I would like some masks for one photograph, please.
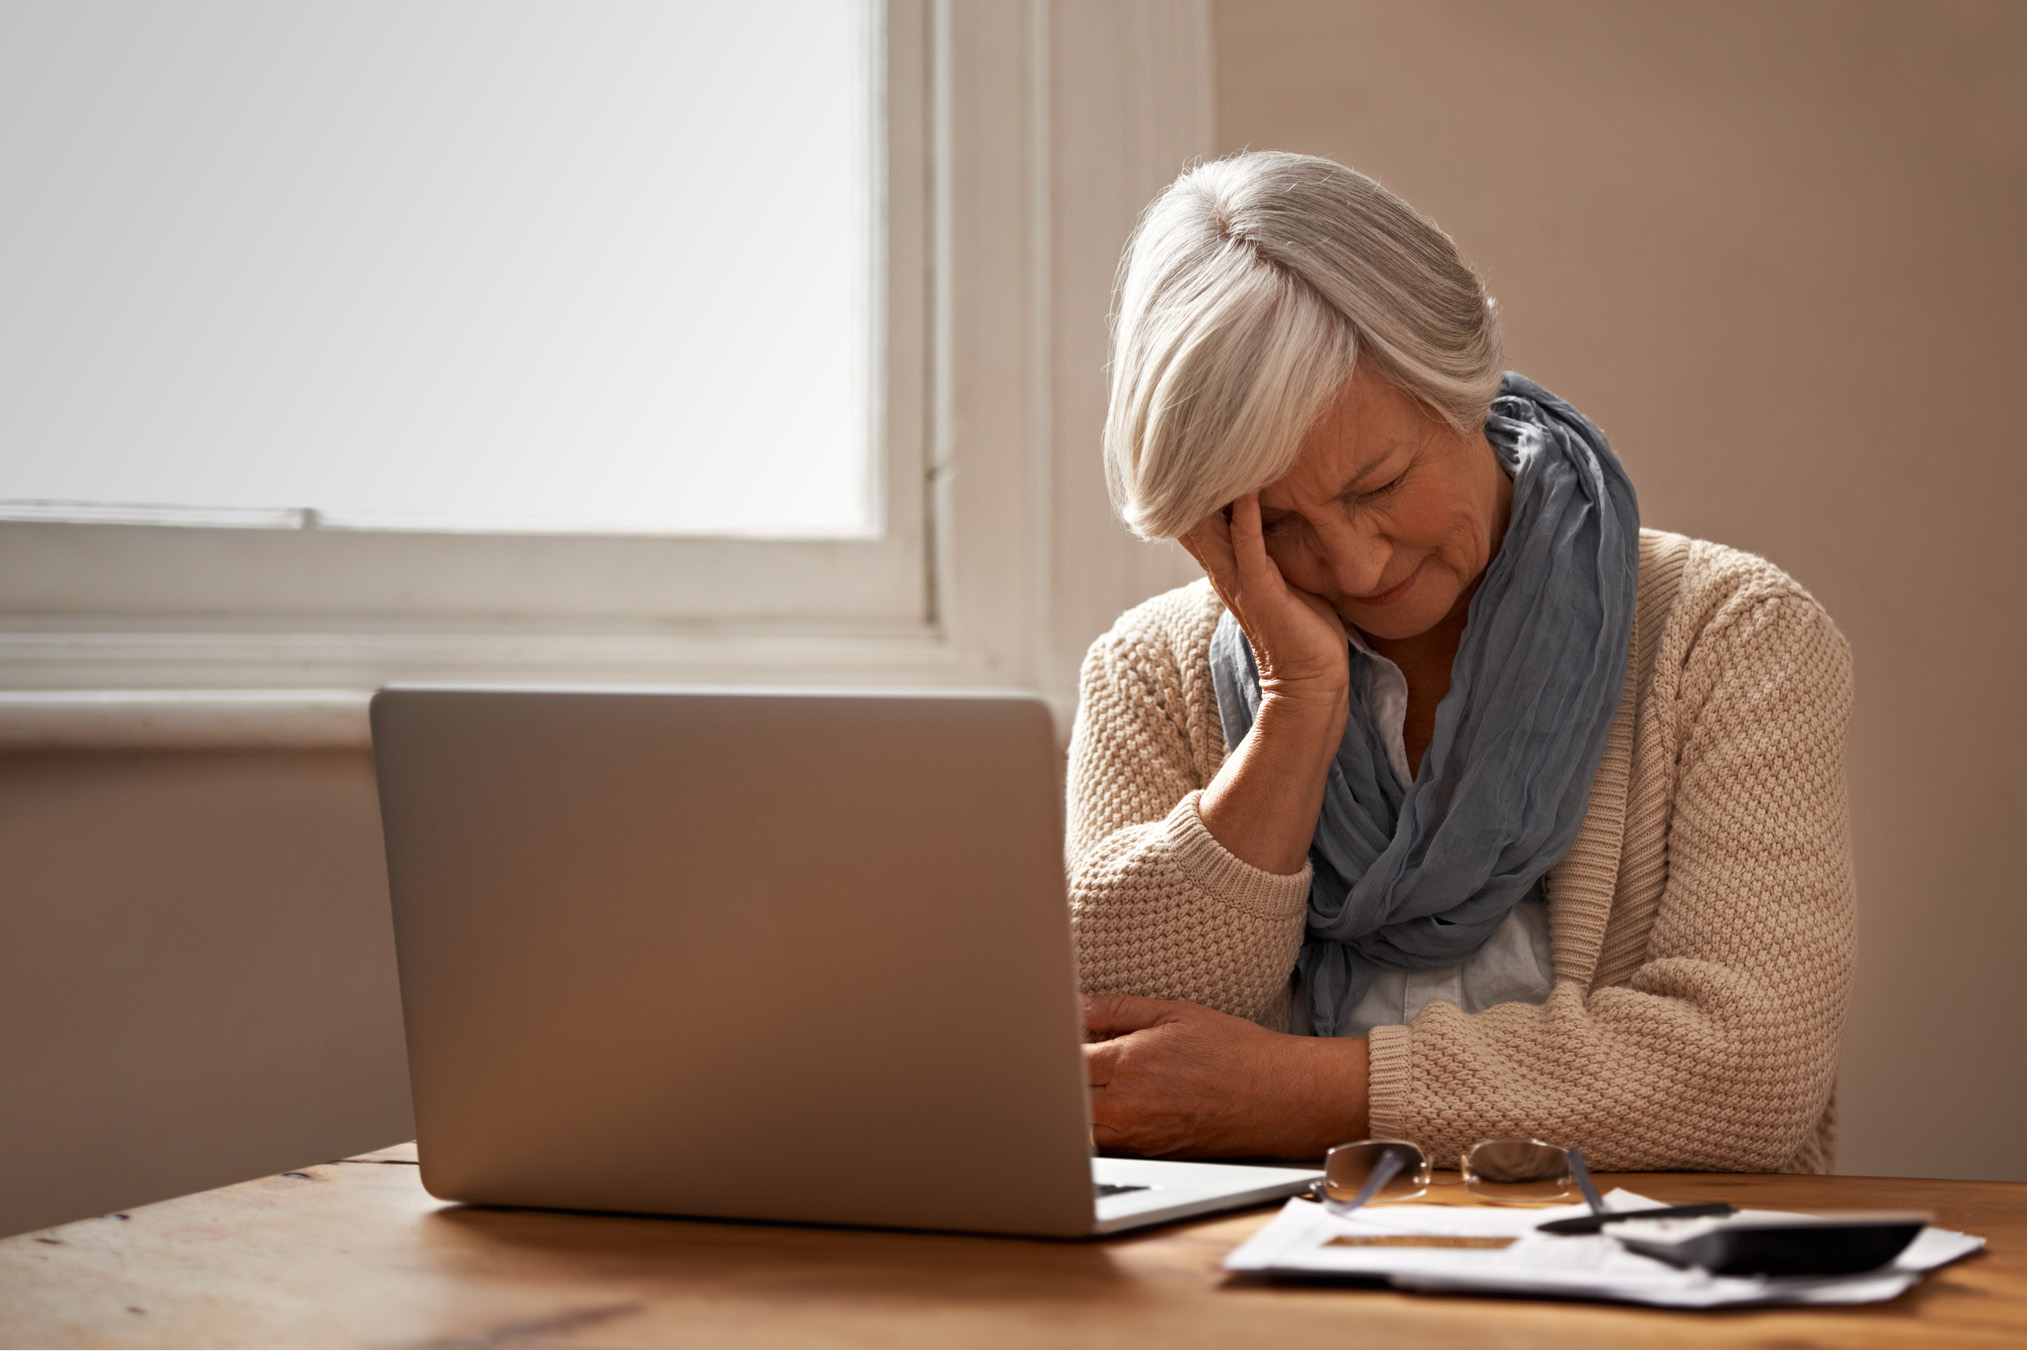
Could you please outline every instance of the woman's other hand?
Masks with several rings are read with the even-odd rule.
[[[1289,876],[1303,869],[1321,805],[1325,776],[1341,741],[1349,711],[1349,640],[1340,618],[1321,598],[1289,585],[1265,549],[1258,494],[1247,494],[1233,505],[1229,524],[1222,513],[1212,513],[1181,541],[1205,570],[1215,590],[1251,643],[1261,675],[1262,702],[1253,726],[1204,791],[1197,807],[1206,829],[1230,854],[1263,871]]]
[[[1084,998],[1084,1026],[1105,1039],[1085,1046],[1096,1144],[1150,1156],[1318,1158],[1331,1146],[1365,1137],[1367,1117],[1367,1045],[1365,1040],[1312,1038],[1267,1031],[1256,1024],[1191,1002],[1098,994]]]

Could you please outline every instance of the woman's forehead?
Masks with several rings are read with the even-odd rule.
[[[1287,474],[1261,490],[1262,505],[1294,506],[1297,502],[1333,499],[1358,480],[1386,466],[1402,450],[1412,447],[1427,434],[1428,415],[1410,398],[1384,380],[1368,375],[1362,368],[1346,390],[1304,438],[1296,461]]]

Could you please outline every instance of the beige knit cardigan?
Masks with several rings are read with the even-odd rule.
[[[1472,1015],[1438,1001],[1405,1025],[1374,1028],[1369,1037],[1371,1135],[1417,1141],[1441,1167],[1477,1139],[1519,1135],[1582,1146],[1594,1168],[1828,1172],[1832,1158],[1834,1077],[1855,959],[1855,902],[1843,752],[1851,697],[1849,649],[1810,594],[1768,562],[1715,544],[1644,530],[1628,678],[1575,846],[1547,878],[1555,984],[1545,1004],[1504,1004]],[[1206,581],[1157,596],[1126,613],[1087,655],[1070,766],[1068,854],[1072,907],[1083,989],[1195,1001],[1284,1031],[1311,875],[1264,873],[1227,852],[1204,828],[1197,800],[1227,754],[1208,662],[1209,639],[1223,609]]]

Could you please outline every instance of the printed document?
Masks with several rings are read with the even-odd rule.
[[[1794,1304],[1857,1304],[1892,1300],[1918,1281],[1923,1274],[1978,1250],[1984,1239],[1928,1226],[1893,1263],[1872,1272],[1836,1277],[1736,1277],[1676,1267],[1631,1251],[1605,1235],[1554,1236],[1536,1231],[1543,1222],[1591,1213],[1585,1205],[1527,1209],[1419,1204],[1373,1206],[1340,1220],[1313,1201],[1298,1198],[1226,1258],[1226,1270],[1276,1275],[1378,1280],[1401,1289],[1609,1300],[1674,1308],[1708,1308]],[[1620,1188],[1604,1198],[1609,1210],[1628,1211],[1663,1205]]]

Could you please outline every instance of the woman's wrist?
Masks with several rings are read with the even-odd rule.
[[[1280,785],[1302,787],[1307,816],[1302,833],[1305,845],[1321,806],[1323,781],[1341,743],[1349,713],[1348,691],[1308,688],[1297,691],[1265,691],[1244,747],[1265,768],[1271,763],[1272,772]]]
[[[1271,1154],[1292,1159],[1318,1158],[1337,1145],[1366,1138],[1369,1133],[1368,1044],[1363,1038],[1324,1038],[1291,1036],[1291,1063],[1283,1067],[1282,1083],[1301,1087],[1285,1097],[1265,1086],[1256,1101],[1276,1104],[1271,1138],[1261,1140]]]
[[[1251,729],[1199,799],[1198,811],[1207,831],[1231,854],[1254,867],[1280,875],[1298,873],[1304,865],[1322,802],[1324,780],[1342,738],[1349,695],[1311,687],[1300,692],[1278,691],[1265,695]]]
[[[1349,712],[1349,691],[1347,683],[1321,683],[1291,684],[1263,684],[1261,706],[1255,718],[1256,727],[1263,721],[1275,724],[1285,724],[1288,732],[1300,736],[1304,731],[1315,733],[1304,741],[1314,747],[1328,747],[1333,754]]]

